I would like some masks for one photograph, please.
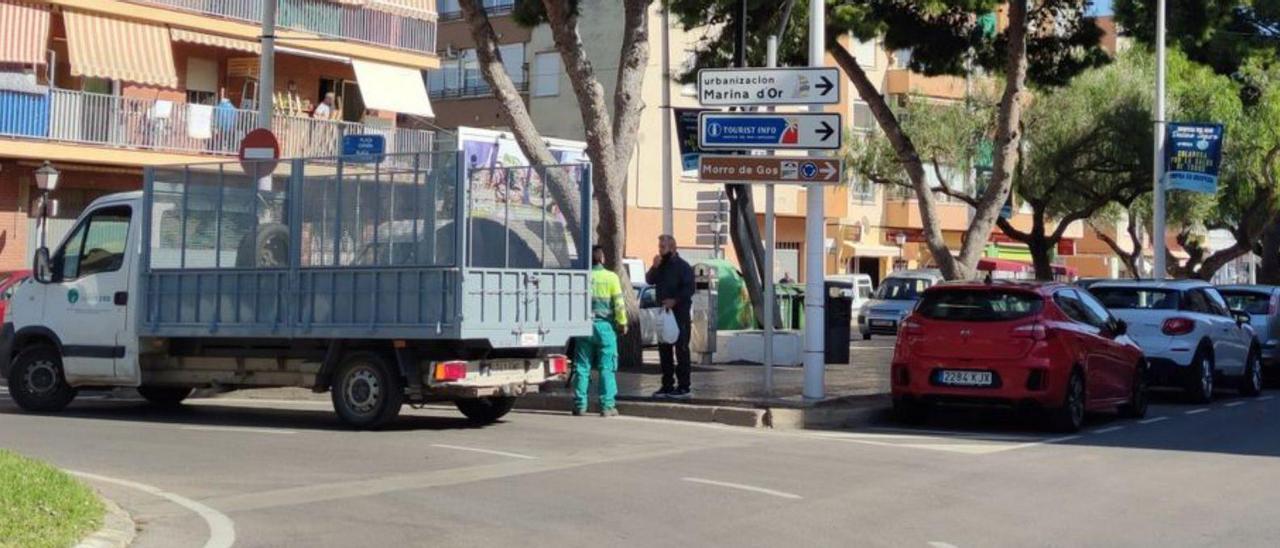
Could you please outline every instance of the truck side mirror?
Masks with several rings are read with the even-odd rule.
[[[49,251],[47,247],[40,247],[35,253],[33,261],[33,278],[40,283],[52,283],[52,271],[50,262]]]

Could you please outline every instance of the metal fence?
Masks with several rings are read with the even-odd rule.
[[[331,0],[277,0],[277,25],[284,28],[418,52],[435,54],[437,26],[434,20],[406,16],[366,7],[339,3]],[[261,24],[264,0],[129,0],[136,3],[158,5],[232,19],[257,25]]]
[[[468,218],[469,238],[484,245],[470,246],[468,264],[477,267],[502,268],[585,268],[588,255],[566,220],[560,200],[574,203],[583,214],[581,226],[585,226],[590,204],[584,191],[591,170],[585,163],[553,166],[524,166],[470,169],[468,177]],[[557,187],[562,190],[558,200],[555,191]]]

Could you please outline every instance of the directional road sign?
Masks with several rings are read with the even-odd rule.
[[[702,155],[699,164],[699,181],[705,183],[723,184],[727,183],[822,184],[838,184],[843,180],[842,161],[836,158],[820,157],[744,156],[722,156]]]
[[[730,113],[704,112],[699,115],[699,142],[702,149],[802,149],[839,150],[842,141],[841,116],[837,113]]]
[[[706,106],[795,105],[838,104],[840,99],[839,81],[840,77],[838,68],[815,67],[811,68],[741,69],[704,69],[698,71],[698,92],[700,104]]]

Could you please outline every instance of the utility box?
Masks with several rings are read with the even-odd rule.
[[[708,265],[700,264],[694,267],[695,285],[695,292],[693,297],[691,319],[690,350],[700,356],[700,363],[709,364],[717,349],[718,299],[716,270]]]
[[[853,293],[854,289],[849,282],[826,282],[825,287],[825,315],[824,362],[828,364],[848,364],[850,360],[850,346]]]

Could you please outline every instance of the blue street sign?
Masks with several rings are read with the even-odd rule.
[[[798,149],[839,150],[842,141],[841,116],[837,113],[785,113],[769,114],[702,112],[699,116],[699,144],[702,149]]]
[[[385,137],[376,134],[343,135],[342,142],[342,155],[344,160],[352,162],[380,162],[385,152]]]
[[[1201,193],[1216,194],[1222,149],[1223,126],[1218,124],[1170,123],[1168,127],[1165,160],[1165,184],[1167,190],[1184,190]]]

